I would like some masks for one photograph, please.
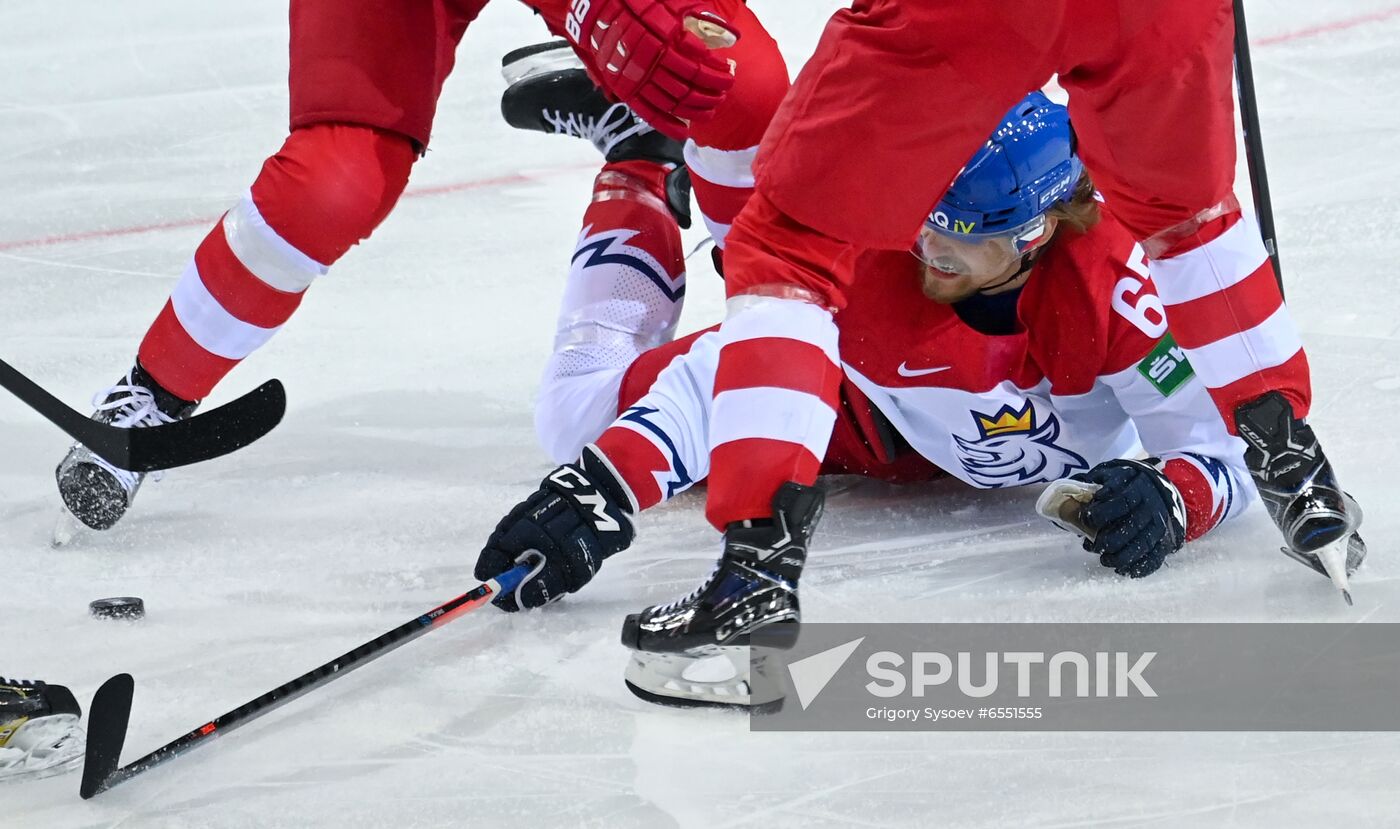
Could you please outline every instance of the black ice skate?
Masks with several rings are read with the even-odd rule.
[[[758,699],[751,697],[749,634],[761,628],[784,634],[777,638],[789,648],[796,642],[800,619],[797,585],[804,564],[809,540],[822,511],[823,494],[814,488],[786,482],[773,499],[773,519],[737,522],[726,528],[723,555],[708,579],[690,595],[669,604],[650,607],[625,619],[621,642],[635,652],[624,676],[628,688],[640,698],[654,703],[685,706],[736,706],[769,711],[781,706],[782,698]],[[706,669],[717,667],[725,669],[722,675],[707,675]]]
[[[624,104],[611,102],[587,75],[582,62],[565,41],[553,41],[515,49],[504,56],[502,72],[508,85],[500,103],[505,121],[514,128],[583,138],[593,143],[609,162],[643,159],[675,167],[666,180],[667,200],[681,227],[689,228],[690,183],[683,156],[683,144],[656,131]]]
[[[93,530],[105,530],[114,526],[130,506],[146,475],[118,468],[76,442],[55,470],[58,488],[68,514]],[[161,387],[137,363],[120,382],[97,395],[94,401],[96,409],[91,419],[125,428],[141,428],[169,423],[191,416],[198,403],[178,398]],[[55,532],[55,544],[62,544],[71,538],[71,521],[64,516]]]
[[[0,677],[0,781],[23,776],[46,776],[63,772],[81,762],[84,749],[83,733],[78,724],[81,716],[81,708],[67,687],[35,681],[6,680]]]
[[[1360,566],[1367,552],[1365,543],[1357,533],[1363,514],[1355,500],[1340,488],[1330,464],[1307,423],[1294,417],[1290,403],[1278,392],[1271,392],[1236,409],[1237,430],[1247,443],[1245,460],[1268,512],[1285,537],[1284,553],[1331,579],[1350,605],[1348,577]]]

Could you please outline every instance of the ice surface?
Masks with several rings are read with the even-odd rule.
[[[277,375],[292,398],[285,424],[251,449],[148,485],[130,518],[111,532],[54,552],[46,544],[57,506],[52,473],[66,439],[8,396],[0,395],[1,672],[67,682],[84,703],[111,672],[137,676],[129,759],[466,589],[479,542],[548,468],[534,444],[529,405],[595,158],[586,144],[510,131],[497,117],[499,54],[544,32],[522,7],[500,0],[470,30],[442,102],[432,149],[393,218],[313,289],[296,320],[226,381],[215,402]],[[1383,826],[1400,820],[1400,737],[1392,734],[750,734],[742,716],[654,709],[625,692],[617,633],[622,614],[692,588],[717,551],[695,497],[686,497],[643,520],[641,541],[575,600],[526,617],[475,613],[197,753],[89,802],[78,801],[76,775],[0,788],[0,827],[610,826]],[[1030,512],[1035,493],[978,493],[948,484],[899,489],[865,482],[833,495],[803,590],[809,620],[1198,621],[1400,621],[1395,472],[1400,456],[1391,416],[1400,405],[1400,158],[1400,11],[1394,2],[1259,0],[1250,3],[1260,101],[1289,299],[1307,340],[1318,401],[1314,418],[1346,484],[1366,508],[1371,555],[1348,609],[1324,580],[1278,554],[1276,535],[1258,509],[1139,583],[1117,579]],[[285,134],[285,4],[7,0],[0,9],[0,355],[77,405],[120,374],[203,232],[248,183]],[[835,2],[754,1],[798,64]],[[721,286],[703,261],[695,266],[685,326],[698,327],[719,317]],[[146,598],[149,618],[134,626],[89,620],[88,600],[131,593]],[[1369,14],[1372,21],[1332,31],[1326,26]]]

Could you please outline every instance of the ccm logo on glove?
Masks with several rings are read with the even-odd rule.
[[[581,505],[586,507],[591,511],[590,521],[599,532],[614,532],[621,529],[620,523],[605,512],[610,502],[574,467],[565,465],[561,467],[549,476],[550,480],[569,492],[570,496]],[[586,8],[588,0],[580,0]]]

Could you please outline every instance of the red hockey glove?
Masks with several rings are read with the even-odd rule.
[[[701,0],[572,0],[563,27],[604,90],[630,107],[657,130],[677,140],[684,140],[691,120],[710,116],[734,82],[729,62],[711,53],[710,48],[722,48],[733,44],[738,36]]]

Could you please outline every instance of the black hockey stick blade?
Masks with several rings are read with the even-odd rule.
[[[85,758],[79,795],[85,800],[107,789],[116,777],[128,726],[134,691],[134,681],[130,674],[122,673],[109,678],[97,691],[90,706]]]
[[[203,414],[184,420],[155,427],[119,430],[127,444],[126,470],[142,472],[185,466],[223,456],[246,446],[264,436],[279,424],[286,410],[286,393],[281,381],[273,379],[231,402]]]
[[[285,390],[279,381],[271,380],[249,393],[221,407],[184,421],[149,428],[125,429],[97,422],[72,409],[10,365],[0,359],[0,385],[98,455],[120,468],[138,472],[146,472],[192,464],[218,457],[250,444],[266,434],[280,422],[286,407]]]

